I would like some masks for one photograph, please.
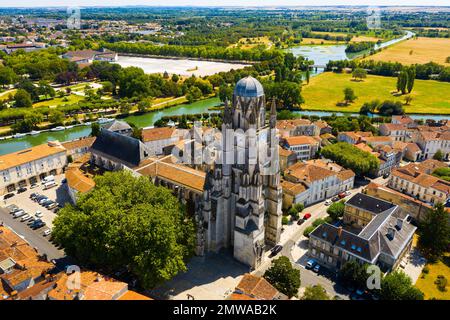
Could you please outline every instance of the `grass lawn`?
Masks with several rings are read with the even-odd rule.
[[[330,72],[326,72],[310,78],[310,84],[303,84],[302,93],[306,103],[301,108],[308,110],[326,111],[347,112],[358,112],[363,103],[377,99],[381,101],[388,100],[404,102],[404,96],[395,96],[396,84],[397,78],[368,75],[364,81],[358,82],[351,80],[351,74],[339,74]],[[409,106],[404,106],[406,113],[439,114],[450,114],[450,83],[442,82],[431,80],[416,80],[411,95],[413,99]],[[352,88],[358,98],[354,102],[347,106],[335,106],[338,102],[342,101],[344,96],[343,91],[346,87]]]
[[[419,64],[424,64],[431,61],[443,65],[450,66],[450,64],[445,62],[446,58],[450,56],[450,39],[446,38],[432,38],[418,37],[420,38],[403,41],[388,47],[380,52],[365,58],[365,60],[399,62],[406,65],[418,63]]]
[[[427,274],[422,273],[415,285],[419,289],[425,294],[425,299],[435,298],[440,299],[450,300],[450,255],[448,252],[443,259],[433,264],[428,263],[427,266],[430,272]],[[434,283],[439,275],[445,276],[449,282],[447,286],[447,291],[443,292],[438,289],[435,283]]]
[[[63,101],[64,98],[55,97],[54,99],[44,101],[33,104],[33,108],[46,107],[57,106],[62,105],[73,104],[78,102],[84,99],[84,97],[82,96],[72,94],[66,97],[68,101]]]
[[[0,101],[8,99],[10,94],[13,96],[14,96],[17,90],[15,89],[11,89],[13,90],[8,90],[0,93]]]

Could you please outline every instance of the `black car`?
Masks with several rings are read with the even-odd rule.
[[[340,200],[341,199],[337,196],[333,197],[331,200],[334,202],[336,202]]]
[[[17,190],[17,194],[23,193],[23,192],[27,191],[27,188],[25,187],[21,187]]]
[[[299,219],[297,223],[297,225],[301,225],[306,221],[303,219]]]
[[[11,193],[4,195],[3,199],[6,200],[10,198],[14,197],[15,194]]]
[[[271,250],[270,258],[271,257],[272,257],[278,254],[283,248],[283,246],[279,245],[274,246]]]
[[[31,193],[29,197],[30,199],[34,200],[36,197],[41,196],[37,193]]]
[[[391,174],[387,173],[382,176],[384,178],[382,179],[387,179],[390,175]]]

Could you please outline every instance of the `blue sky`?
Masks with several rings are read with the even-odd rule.
[[[395,5],[411,5],[434,6],[450,6],[450,0],[149,0],[68,0],[42,0],[38,1],[34,0],[0,0],[0,7],[23,7],[68,6],[103,6],[138,5],[161,6],[227,6],[258,6],[305,5]]]

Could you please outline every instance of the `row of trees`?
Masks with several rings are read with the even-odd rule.
[[[369,74],[385,76],[397,77],[399,73],[407,67],[398,62],[390,62],[367,60],[338,60],[336,61],[328,61],[326,69],[328,71],[333,71],[342,72],[344,68],[349,68],[353,69],[360,68],[367,70]],[[416,64],[409,67],[415,70],[415,79],[429,80],[432,77],[437,80],[448,82],[450,82],[450,67],[438,64],[433,62],[431,62],[424,64]]]
[[[414,85],[414,81],[416,76],[416,70],[414,66],[410,66],[405,68],[401,71],[400,72],[397,79],[397,90],[398,92],[402,92],[402,94],[410,93],[412,90]]]
[[[386,100],[382,102],[378,100],[374,100],[369,102],[364,103],[360,109],[360,114],[365,115],[377,113],[380,115],[385,116],[400,115],[404,114],[404,109],[403,105],[400,101],[396,101]]]

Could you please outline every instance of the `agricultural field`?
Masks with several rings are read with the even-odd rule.
[[[270,39],[266,36],[262,37],[250,38],[242,38],[237,42],[239,43],[229,46],[231,47],[235,47],[239,46],[242,49],[250,49],[256,46],[260,45],[264,45],[268,47],[269,49],[272,45],[272,41],[271,43]]]
[[[327,72],[311,78],[309,84],[303,84],[302,92],[305,102],[301,108],[308,110],[326,111],[347,112],[358,112],[363,103],[377,99],[381,101],[388,100],[404,102],[404,96],[396,96],[396,78],[370,75],[362,81],[353,81],[351,74],[340,74]],[[404,106],[406,113],[431,114],[450,114],[450,83],[442,82],[431,80],[416,80],[413,89],[410,95],[413,99],[410,104]],[[354,102],[347,106],[337,106],[336,104],[342,101],[344,96],[343,91],[346,87],[352,88],[357,98]]]
[[[406,65],[415,64],[423,64],[431,61],[443,65],[450,66],[450,63],[446,63],[446,58],[450,56],[450,39],[444,38],[430,38],[418,37],[420,38],[407,40],[391,46],[379,52],[364,59],[369,60],[395,62],[399,62]]]
[[[431,298],[450,300],[450,292],[447,285],[447,291],[440,291],[435,283],[438,276],[444,276],[447,280],[450,279],[450,254],[446,254],[443,258],[435,263],[428,263],[423,269],[428,270],[428,273],[422,271],[422,273],[415,285],[419,289],[424,293],[426,299],[433,299]]]

